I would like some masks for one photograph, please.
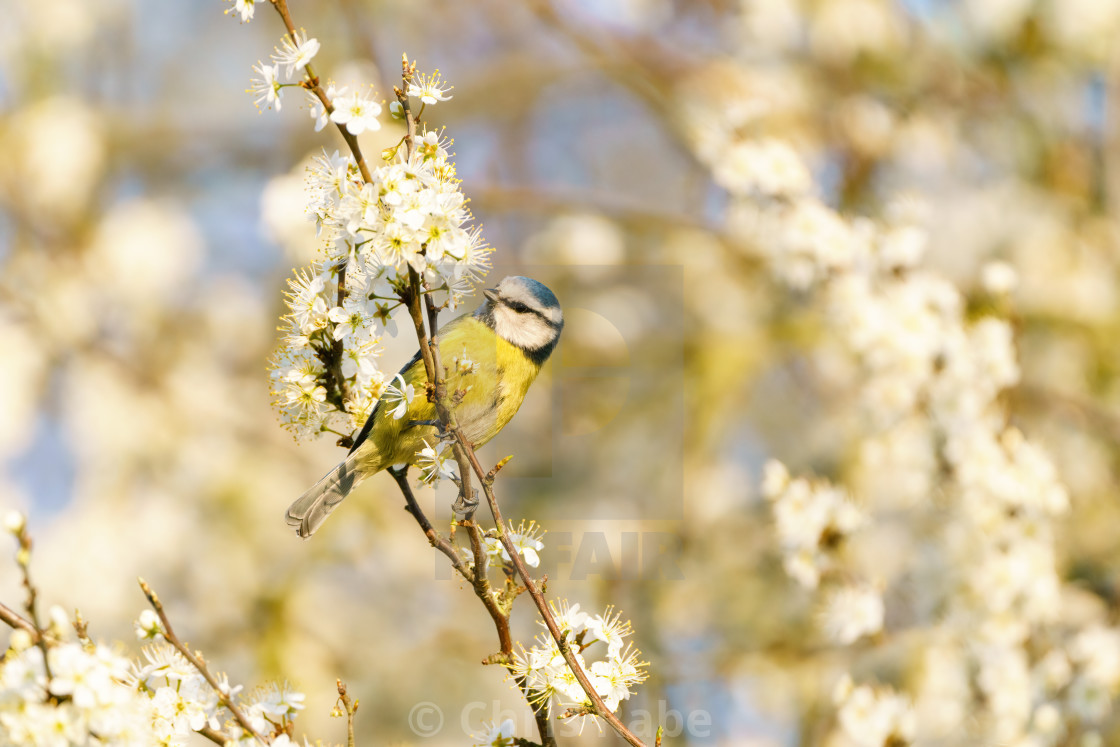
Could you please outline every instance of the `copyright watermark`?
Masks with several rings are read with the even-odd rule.
[[[415,704],[410,711],[408,717],[409,727],[414,734],[421,737],[430,737],[436,735],[444,728],[444,715],[442,710],[437,704],[427,701],[422,701]]]
[[[637,708],[628,711],[621,719],[630,731],[641,739],[652,742],[660,726],[663,730],[663,737],[674,738],[684,735],[693,739],[704,739],[712,736],[712,718],[710,712],[700,709],[683,712],[670,706],[664,701],[659,701],[654,711]],[[490,702],[476,701],[465,704],[459,709],[457,723],[446,723],[448,730],[458,730],[463,736],[470,737],[483,733],[491,723],[500,723],[509,719],[515,726],[515,736],[534,735],[536,728],[535,720],[527,707],[510,708],[495,700]],[[427,738],[439,735],[445,727],[444,711],[436,704],[426,700],[413,705],[408,717],[410,730],[418,737]],[[556,735],[565,737],[578,735],[582,730],[578,720],[554,722]]]
[[[679,535],[663,531],[581,531],[550,531],[543,538],[546,547],[540,554],[540,564],[535,570],[537,576],[546,575],[551,579],[564,579],[574,581],[584,581],[590,578],[609,580],[675,581],[685,579],[678,561],[681,552]],[[442,556],[433,555],[437,580],[450,580],[456,578],[454,571]]]

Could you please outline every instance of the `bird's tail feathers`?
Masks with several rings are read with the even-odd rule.
[[[352,453],[299,498],[287,510],[285,518],[288,525],[295,528],[300,537],[306,538],[313,534],[334,509],[368,474],[359,469],[357,455]]]

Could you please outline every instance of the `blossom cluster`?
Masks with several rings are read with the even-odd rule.
[[[27,631],[17,630],[11,634],[8,647],[0,663],[0,745],[102,744],[147,746],[160,743],[168,734],[160,735],[154,720],[153,700],[128,685],[130,662],[104,645],[84,644],[74,639],[46,648],[46,656]]]
[[[321,258],[289,280],[282,344],[271,360],[272,396],[284,423],[300,437],[312,437],[327,430],[344,436],[361,427],[378,401],[395,420],[405,416],[418,391],[399,373],[389,382],[374,363],[381,351],[382,334],[395,335],[394,312],[421,292],[435,307],[455,309],[490,268],[490,249],[475,226],[449,153],[450,141],[418,120],[423,108],[451,98],[439,72],[420,74],[404,58],[404,90],[389,108],[394,119],[407,119],[410,129],[395,146],[382,150],[383,164],[369,170],[352,146],[352,155],[324,154],[315,158],[306,175],[307,213],[314,220],[323,249]],[[557,620],[578,662],[612,712],[630,695],[630,686],[645,680],[644,665],[633,646],[622,647],[631,627],[616,614],[591,616],[565,604]],[[535,703],[559,702],[569,717],[594,716],[595,710],[553,638],[545,634],[511,666],[522,690]],[[381,103],[333,84],[322,90],[309,72],[306,87],[317,132],[331,121],[351,137],[380,128]],[[270,65],[258,64],[252,90],[258,102],[279,110],[286,81],[315,55],[319,44],[294,33],[284,41]],[[529,567],[539,566],[543,531],[534,521],[507,528],[513,549]],[[440,444],[426,443],[416,455],[422,482],[435,485],[441,478],[457,479]],[[512,557],[493,531],[484,540],[487,559],[513,577]],[[448,363],[458,375],[470,375],[478,366],[465,350]],[[484,738],[487,742],[504,743],[512,738],[512,725],[502,723]],[[583,653],[598,642],[606,645],[606,656],[587,665]],[[405,108],[404,97],[416,98],[422,105],[415,119]],[[235,7],[245,21],[252,17],[252,4],[240,2]]]
[[[140,693],[150,698],[151,721],[158,743],[171,745],[185,744],[192,733],[206,728],[227,734],[230,743],[247,745],[257,744],[257,739],[234,720],[204,676],[177,650],[167,642],[157,642],[143,648],[142,659],[132,664],[127,683]],[[217,675],[223,697],[234,699],[255,733],[269,736],[272,744],[286,745],[289,740],[287,732],[293,719],[303,707],[304,695],[294,691],[286,684],[271,683],[242,695],[242,686],[231,686],[223,675]]]
[[[857,747],[879,747],[912,743],[916,735],[916,715],[908,698],[886,687],[873,688],[867,684],[856,686],[846,674],[835,686],[833,696],[838,709],[838,722],[845,736]]]
[[[822,574],[832,566],[835,552],[845,538],[857,530],[864,520],[861,510],[843,491],[824,482],[812,483],[804,478],[792,479],[784,465],[772,459],[767,463],[763,484],[763,494],[772,503],[776,529],[783,552],[783,564],[787,572],[805,587],[816,588]]]
[[[383,336],[397,333],[393,315],[410,289],[409,273],[418,275],[423,293],[431,294],[436,303],[454,309],[489,269],[491,250],[482,239],[460,187],[445,137],[422,126],[419,132],[385,151],[383,163],[364,177],[353,155],[325,154],[315,158],[307,173],[307,213],[315,222],[324,248],[322,257],[290,278],[286,299],[288,310],[282,321],[283,342],[271,361],[272,397],[284,424],[303,439],[329,431],[348,434],[361,427],[381,394],[394,391],[376,364]],[[330,86],[326,93],[330,106],[312,95],[312,113],[320,129],[330,120],[354,135],[380,127],[381,106],[371,99]],[[449,99],[438,72],[428,76],[416,74],[406,92],[427,104]],[[299,56],[295,47],[274,66],[298,69]],[[437,458],[425,475],[428,481],[449,474]]]
[[[46,646],[36,645],[30,632],[16,628],[0,663],[0,745],[104,745],[145,747],[187,745],[194,733],[205,729],[224,736],[230,745],[258,745],[257,738],[240,727],[222,704],[218,694],[196,668],[168,642],[156,642],[144,648],[141,660],[130,660],[113,648],[75,635],[61,608],[52,608]],[[242,698],[239,686],[231,687],[222,675],[218,681],[225,697],[235,698],[255,731],[279,747],[288,745],[291,720],[303,706],[303,695],[284,686],[268,685]],[[145,638],[160,637],[158,624],[147,610],[136,623],[139,635]]]
[[[972,316],[959,289],[947,279],[921,266],[928,237],[918,225],[922,206],[911,199],[890,205],[882,222],[844,216],[814,195],[805,181],[807,165],[790,166],[791,149],[778,149],[765,136],[744,137],[742,128],[720,130],[718,124],[698,130],[696,152],[710,163],[714,179],[730,192],[740,219],[735,228],[763,254],[776,279],[800,297],[819,304],[830,344],[821,349],[820,366],[855,391],[865,436],[857,450],[857,471],[868,485],[883,484],[877,505],[857,505],[842,489],[825,482],[790,477],[787,468],[776,460],[767,465],[762,491],[769,501],[786,571],[806,589],[822,588],[821,628],[831,641],[843,645],[883,633],[891,586],[923,579],[923,602],[912,611],[925,634],[951,651],[970,687],[954,690],[955,707],[910,709],[908,698],[884,687],[847,684],[838,691],[839,726],[856,745],[909,743],[916,732],[949,735],[971,727],[979,737],[1009,744],[1028,737],[1038,744],[1053,744],[1071,729],[1089,727],[1104,717],[1117,683],[1114,667],[1091,672],[1072,663],[1088,631],[1057,625],[1063,590],[1056,568],[1053,523],[1068,511],[1069,499],[1046,452],[1009,424],[999,398],[1020,379],[1011,325],[995,315]],[[909,533],[916,558],[878,565],[861,561],[877,551],[858,547],[864,534],[874,538],[878,521]],[[991,272],[994,293],[1015,285],[1003,267]],[[1101,628],[1093,640],[1111,641],[1120,629]],[[938,688],[917,686],[919,706]],[[973,707],[985,717],[967,725],[962,717]],[[752,118],[764,117],[766,106],[744,107]],[[979,703],[964,707],[975,692],[983,695]]]
[[[608,708],[613,711],[632,694],[630,688],[646,679],[645,662],[640,661],[640,652],[625,640],[632,632],[631,624],[609,607],[604,614],[591,615],[580,610],[578,605],[561,604],[559,608],[552,606],[554,619],[580,668],[586,673],[591,684]],[[553,703],[562,709],[561,718],[580,718],[594,713],[591,702],[566,661],[556,642],[547,631],[537,635],[535,646],[516,652],[511,669],[514,676],[524,682],[523,688],[531,692],[535,702],[549,705]],[[591,647],[594,653],[604,656],[588,663]]]

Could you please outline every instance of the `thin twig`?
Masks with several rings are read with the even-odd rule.
[[[207,726],[206,726],[196,732],[216,744],[222,745],[226,745],[230,740],[228,736]]]
[[[453,509],[466,515],[459,525],[467,529],[474,560],[472,585],[476,595],[483,603],[494,622],[499,639],[500,651],[483,662],[510,664],[513,655],[512,638],[509,627],[509,612],[499,607],[487,576],[487,560],[479,527],[471,518],[477,505],[470,478],[473,453],[471,445],[466,444],[454,414],[446,385],[438,338],[438,312],[430,292],[422,292],[419,274],[409,267],[409,296],[406,304],[412,319],[430,387],[430,397],[445,431],[456,434],[452,450],[459,469],[459,495]],[[556,742],[548,716],[548,703],[540,700],[529,687],[526,678],[520,677],[516,681],[533,710],[543,747],[555,747]],[[418,127],[408,97],[401,88],[394,88],[407,126],[406,157],[410,159],[414,146],[413,138]],[[406,86],[415,69],[405,57],[402,61],[402,81]],[[408,500],[411,493],[406,481],[397,479]]]
[[[543,594],[529,573],[521,557],[505,529],[502,517],[492,487],[492,478],[488,480],[473,453],[469,451],[477,475],[482,483],[482,488],[498,529],[499,538],[508,553],[517,572],[537,607],[551,635],[572,672],[591,702],[596,715],[602,718],[621,736],[634,747],[643,747],[643,742],[627,728],[615,714],[606,705],[577,661],[566,639],[561,632]]]
[[[16,533],[16,538],[19,546],[17,551],[16,560],[21,572],[23,585],[27,594],[25,606],[29,621],[36,634],[34,643],[42,651],[44,670],[49,692],[52,675],[46,636],[37,611],[38,591],[31,579],[30,568],[32,545],[32,540],[25,520]]]
[[[348,695],[346,686],[339,678],[336,682],[337,689],[339,696],[338,700],[342,705],[343,710],[347,720],[347,747],[355,747],[354,722],[354,718],[359,706],[359,700],[351,700]]]
[[[31,635],[33,642],[38,643],[40,635],[33,624],[13,610],[0,602],[0,622],[4,622],[12,628],[21,629]]]
[[[337,128],[350,150],[364,181],[368,183],[372,181],[371,175],[360,148],[357,138],[348,131],[344,125],[335,123]],[[305,66],[306,80],[304,86],[314,94],[323,105],[328,115],[334,111],[333,104],[321,86],[318,77],[314,74],[312,66],[309,64]],[[297,31],[289,11],[286,0],[270,0],[284,22],[289,38],[295,44]]]
[[[454,545],[439,533],[433,526],[420,507],[408,482],[406,465],[405,469],[399,470],[390,467],[387,472],[394,478],[406,500],[405,510],[411,514],[420,526],[432,546],[444,554],[451,562],[454,569],[467,581],[473,585],[474,581],[474,574],[466,566]]]
[[[342,362],[344,355],[344,346],[341,339],[336,339],[331,342],[331,373],[338,385],[340,397],[340,410],[347,412],[346,404],[349,399],[349,393],[345,378],[342,373]],[[337,306],[342,307],[348,295],[345,282],[346,276],[347,263],[345,259],[338,267],[337,274]]]
[[[492,489],[493,475],[483,469],[456,420],[448,393],[438,345],[437,322],[438,313],[430,294],[421,294],[419,273],[409,267],[410,292],[407,303],[416,333],[430,388],[429,395],[445,431],[453,436],[452,450],[460,469],[460,488],[456,511],[472,501],[470,471],[476,474],[486,495],[501,541],[566,661],[591,703],[594,711],[628,742],[636,747],[644,747],[643,743],[623,724],[605,704],[580,666],[563,636],[543,595],[532,578],[508,535]],[[417,127],[408,98],[403,89],[394,87],[408,127],[407,154],[411,156],[413,145],[412,139]],[[402,64],[403,80],[406,86],[414,67],[405,58]],[[499,635],[504,628],[508,635],[508,616],[502,615],[503,624],[498,624]],[[421,308],[421,295],[426,303],[427,326]],[[540,736],[547,741],[549,732],[546,728]],[[491,598],[488,593],[483,602]]]
[[[228,688],[223,688],[209,670],[204,661],[189,649],[176,635],[157,595],[143,579],[138,579],[140,587],[161,621],[163,628],[161,632],[165,639],[188,660],[191,665],[201,674],[215,692],[222,705],[228,709],[242,728],[263,744],[267,744],[266,740],[253,726],[247,717],[229,696]]]
[[[485,659],[484,664],[508,664],[512,659],[513,648],[508,613],[499,606],[486,575],[487,560],[482,546],[480,530],[472,520],[459,523],[469,531],[474,559],[474,570],[467,568],[452,543],[436,531],[420,507],[408,482],[406,468],[399,471],[392,468],[387,470],[397,483],[406,501],[406,510],[414,517],[432,546],[439,550],[448,557],[456,571],[471,584],[476,595],[482,602],[493,620],[499,640],[500,652]],[[547,703],[540,702],[528,685],[525,677],[516,677],[516,681],[533,710],[543,747],[555,747],[556,743],[548,716]]]

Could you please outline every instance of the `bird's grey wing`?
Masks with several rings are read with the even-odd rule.
[[[288,508],[285,517],[287,524],[296,529],[300,537],[306,538],[313,534],[338,504],[366,477],[358,468],[358,456],[352,453],[347,458],[328,473]]]

